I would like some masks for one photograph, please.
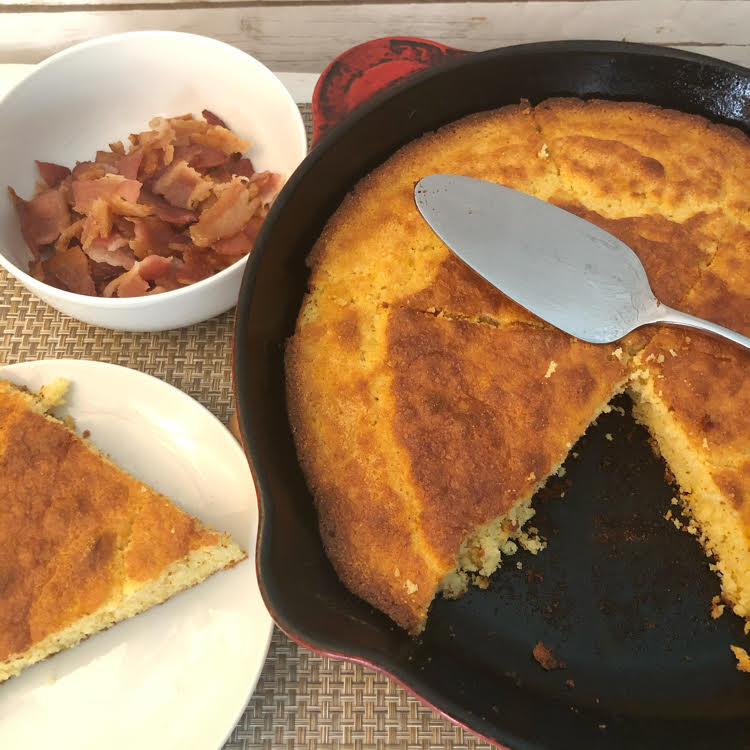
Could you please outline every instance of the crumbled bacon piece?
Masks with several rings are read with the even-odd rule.
[[[96,291],[89,267],[87,257],[79,247],[74,247],[52,256],[42,264],[45,271],[51,274],[63,284],[65,289],[69,291],[92,296],[96,295]]]
[[[120,156],[117,162],[117,168],[120,175],[128,179],[135,180],[138,178],[138,172],[145,153],[140,149],[136,149],[131,152]]]
[[[137,201],[142,187],[140,182],[113,174],[108,174],[100,178],[88,180],[76,180],[71,184],[74,198],[74,209],[80,213],[86,213],[96,200],[102,200],[113,206],[122,201],[133,203]]]
[[[200,247],[210,247],[223,238],[232,236],[240,232],[247,223],[261,206],[261,200],[257,196],[257,190],[253,191],[241,178],[233,178],[229,185],[219,193],[216,203],[202,213],[197,223],[190,227],[190,233],[194,243]]]
[[[131,269],[135,261],[135,256],[129,245],[128,240],[116,233],[108,237],[104,238],[98,238],[92,242],[88,248],[84,251],[91,260],[98,263],[105,263],[114,266],[118,266],[127,269]]]
[[[171,254],[171,245],[177,236],[173,227],[157,217],[135,218],[131,219],[134,229],[134,237],[130,240],[129,245],[137,258],[141,259],[153,254],[166,256]]]
[[[210,194],[212,185],[210,180],[206,179],[197,171],[181,160],[173,162],[160,178],[154,182],[154,192],[164,196],[167,202],[180,208],[193,209],[195,205],[205,199]]]
[[[217,125],[225,128],[227,127],[223,120],[216,115],[207,109],[202,110],[202,115],[206,121],[211,125]]]
[[[217,241],[212,247],[217,253],[225,255],[243,255],[249,253],[252,249],[253,245],[253,241],[243,230],[237,234]]]
[[[71,175],[71,170],[64,166],[48,162],[44,162],[36,160],[35,162],[38,168],[41,177],[45,182],[49,188],[55,188],[67,177]]]
[[[167,272],[172,262],[172,258],[167,258],[157,255],[150,255],[140,261],[136,261],[128,271],[110,282],[104,290],[104,296],[110,297],[116,295],[122,297],[141,296],[149,291],[149,282],[157,280]]]
[[[221,119],[205,109],[202,121],[189,114],[171,118],[157,117],[149,122],[150,130],[130,135],[128,144],[118,141],[97,152],[94,161],[78,162],[72,169],[49,162],[36,161],[41,178],[33,198],[26,202],[9,189],[31,257],[28,270],[37,278],[62,289],[84,294],[122,297],[166,292],[208,278],[250,252],[266,214],[282,183],[281,175],[256,171],[250,159],[242,155],[250,145],[228,129]]]
[[[22,234],[34,258],[38,260],[40,246],[55,242],[70,222],[70,212],[66,200],[60,191],[52,189],[46,189],[36,195],[29,201],[24,201],[9,187],[9,194],[14,204],[20,220]]]
[[[183,160],[187,162],[189,166],[197,170],[208,169],[222,165],[229,159],[228,155],[219,149],[209,146],[198,144],[192,144],[185,146],[179,146],[175,148],[175,160]]]
[[[165,222],[181,226],[197,221],[197,217],[195,213],[186,209],[179,208],[172,205],[162,198],[144,189],[141,193],[141,202],[151,207],[153,214]]]

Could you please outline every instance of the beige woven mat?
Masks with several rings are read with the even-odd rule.
[[[489,747],[435,713],[383,675],[355,664],[322,657],[294,643],[276,628],[258,686],[223,750],[280,749],[384,749],[483,748]],[[33,297],[0,268],[0,320],[3,324],[0,339],[0,365],[47,358],[68,358],[100,360],[123,365],[154,375],[189,394],[226,423],[233,410],[231,359],[233,311],[188,328],[162,333],[131,333],[107,330],[75,321]],[[301,108],[310,133],[310,108]]]

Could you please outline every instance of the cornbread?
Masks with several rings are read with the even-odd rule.
[[[242,560],[246,555],[227,535],[216,532],[116,466],[96,448],[46,412],[62,400],[68,384],[60,379],[36,394],[0,380],[0,630],[0,682],[29,666],[163,600]]]
[[[414,634],[422,631],[434,595],[459,596],[471,580],[479,585],[520,545],[535,553],[545,545],[530,522],[533,495],[561,465],[573,445],[616,394],[626,390],[677,479],[685,509],[700,529],[700,539],[721,577],[724,600],[741,616],[750,616],[750,395],[743,382],[749,355],[732,344],[691,331],[655,326],[637,330],[614,345],[589,345],[560,332],[520,308],[457,259],[421,219],[413,200],[413,185],[426,174],[443,172],[487,179],[548,200],[606,229],[632,247],[643,262],[656,295],[664,302],[750,333],[750,140],[740,132],[697,117],[644,104],[556,99],[532,107],[525,103],[473,115],[409,143],[355,186],[326,226],[309,256],[310,284],[286,352],[288,411],[300,461],[316,503],[324,546],[343,583]]]

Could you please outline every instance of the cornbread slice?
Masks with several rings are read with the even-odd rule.
[[[663,328],[636,358],[642,374],[632,384],[636,416],[650,430],[679,485],[686,510],[696,523],[701,541],[721,577],[723,596],[739,616],[750,617],[750,407],[750,390],[747,379],[750,355],[746,350],[695,331]],[[682,304],[685,310],[733,328],[746,335],[750,335],[750,230],[736,224],[717,251],[715,259]]]
[[[68,385],[60,379],[36,394],[0,380],[0,682],[47,657],[156,604],[245,558],[245,554],[227,534],[218,533],[115,465],[96,448],[46,412],[61,400]]]
[[[441,317],[397,306],[353,307],[319,293],[314,312],[308,309],[287,349],[287,388],[290,417],[301,461],[317,502],[323,543],[339,575],[348,586],[413,633],[422,630],[430,602],[439,590],[452,597],[465,590],[468,575],[489,576],[499,564],[502,552],[513,553],[517,542],[536,552],[541,543],[521,528],[533,514],[529,500],[550,474],[558,469],[569,449],[615,393],[624,387],[628,370],[613,350],[573,340],[557,330],[519,323],[497,326]]]

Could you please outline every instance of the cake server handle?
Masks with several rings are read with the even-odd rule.
[[[677,310],[661,303],[658,307],[658,315],[650,322],[659,323],[668,323],[693,328],[728,339],[750,350],[750,338],[730,329],[698,317]]]

